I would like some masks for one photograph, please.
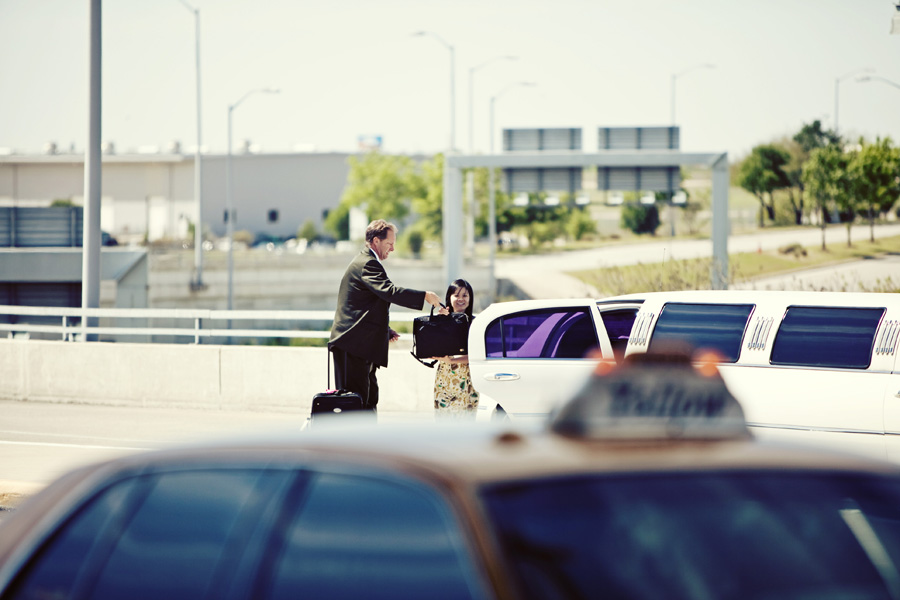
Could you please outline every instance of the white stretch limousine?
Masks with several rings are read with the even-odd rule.
[[[900,365],[897,349],[900,332],[900,294],[752,291],[686,291],[638,294],[595,300],[541,300],[500,303],[490,306],[473,321],[469,339],[469,358],[475,387],[481,394],[480,408],[501,416],[524,417],[545,414],[577,389],[599,361],[616,362],[629,354],[651,351],[675,342],[717,351],[722,357],[720,372],[744,408],[748,422],[759,437],[811,441],[900,462]],[[585,358],[594,348],[599,348],[600,358]]]

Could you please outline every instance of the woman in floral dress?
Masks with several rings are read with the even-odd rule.
[[[452,418],[471,419],[475,418],[478,401],[478,395],[472,384],[467,355],[436,357],[439,361],[435,378],[434,393],[435,418]],[[445,303],[450,312],[466,312],[471,322],[473,309],[473,291],[471,286],[465,279],[457,279],[450,284],[446,293]]]

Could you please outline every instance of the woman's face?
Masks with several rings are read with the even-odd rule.
[[[465,287],[461,287],[456,292],[451,295],[450,299],[452,306],[454,312],[464,312],[470,304],[470,297],[468,291]]]

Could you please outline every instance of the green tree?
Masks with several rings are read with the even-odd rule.
[[[828,220],[827,215],[832,204],[844,207],[853,204],[848,171],[849,157],[838,144],[832,144],[827,146],[816,148],[811,151],[809,160],[805,163],[802,174],[802,179],[807,190],[814,199],[820,212],[820,224],[822,232],[822,250],[826,250],[825,237],[825,228]],[[850,223],[848,223],[848,247],[850,243]]]
[[[334,209],[330,210],[324,224],[325,230],[339,240],[345,240],[349,239],[349,212],[350,206],[342,202]]]
[[[489,170],[486,168],[475,168],[474,181],[475,219],[476,235],[483,237],[488,237],[489,207]],[[499,190],[499,176],[497,176],[495,190]],[[495,203],[500,195],[495,192]]]
[[[514,199],[512,195],[502,191],[502,169],[493,169],[495,197],[495,210],[497,232],[511,231],[518,221],[523,218],[523,211],[513,203]],[[489,169],[482,169],[482,179],[476,171],[476,198],[481,197],[477,194],[483,181],[484,199],[481,211],[483,219],[485,233],[487,233],[489,212],[489,193],[488,189],[489,179]]]
[[[801,225],[804,211],[804,197],[805,187],[802,177],[803,167],[809,158],[809,154],[803,150],[802,146],[793,139],[786,139],[779,143],[790,156],[784,170],[790,184],[787,188],[789,202],[794,214],[794,221],[796,225]]]
[[[831,130],[823,130],[820,120],[814,120],[812,123],[804,124],[798,133],[794,135],[793,141],[799,144],[805,153],[810,154],[814,149],[832,145],[839,145],[841,140],[840,136]]]
[[[411,204],[413,212],[417,218],[418,229],[424,236],[441,241],[443,228],[443,180],[444,158],[443,154],[436,154],[431,161],[424,161],[417,170],[409,174],[412,199]]]
[[[397,221],[402,220],[409,214],[411,200],[416,190],[415,163],[410,157],[370,152],[362,158],[350,157],[348,161],[350,166],[347,185],[339,204],[349,207],[365,205],[367,216],[370,220],[378,218]]]
[[[893,147],[890,138],[878,139],[872,144],[862,143],[862,148],[855,153],[848,167],[852,188],[858,208],[867,212],[870,226],[870,241],[874,242],[874,221],[876,216],[891,209],[900,194],[900,186],[898,186],[898,172],[900,172],[900,149]]]
[[[803,125],[799,131],[790,139],[783,140],[780,144],[788,153],[790,159],[784,169],[790,184],[788,188],[789,200],[795,216],[796,225],[801,225],[804,208],[804,199],[805,185],[803,179],[803,167],[810,158],[810,154],[814,149],[840,143],[840,137],[832,131],[823,129],[820,119]]]
[[[775,219],[774,192],[780,189],[788,188],[791,184],[785,170],[790,158],[788,152],[779,146],[774,144],[755,146],[750,155],[742,163],[739,169],[738,183],[741,187],[754,194],[760,202],[760,210],[759,223],[760,227],[764,226],[763,210],[770,220]],[[768,204],[765,197],[767,193],[769,197]]]

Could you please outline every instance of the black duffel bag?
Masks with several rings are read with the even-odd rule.
[[[420,359],[426,358],[467,354],[467,344],[470,321],[467,313],[451,313],[447,315],[435,315],[433,306],[430,315],[415,318],[413,322],[413,347],[411,354],[429,367],[433,367],[434,363],[426,363]]]

